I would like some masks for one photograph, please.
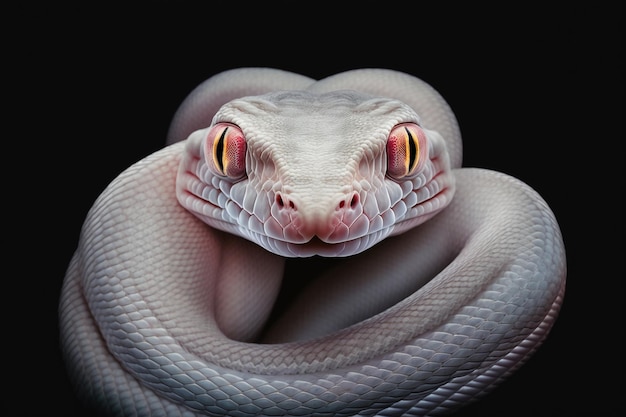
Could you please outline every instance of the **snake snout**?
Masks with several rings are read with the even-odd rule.
[[[284,234],[288,241],[295,243],[305,243],[315,240],[330,244],[342,243],[362,236],[367,233],[369,222],[364,215],[361,198],[358,192],[354,191],[337,197],[321,197],[309,199],[303,199],[283,193],[277,193],[275,197],[275,203],[281,218],[289,221],[284,223]]]

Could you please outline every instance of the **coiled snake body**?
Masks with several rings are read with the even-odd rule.
[[[69,370],[80,396],[109,415],[313,416],[416,416],[445,414],[483,395],[517,369],[545,339],[560,308],[565,285],[565,252],[557,222],[544,200],[527,185],[505,174],[461,166],[460,133],[453,113],[437,92],[417,78],[396,71],[377,69],[352,70],[318,81],[289,72],[263,68],[245,68],[221,73],[204,82],[185,100],[172,122],[168,146],[129,167],[108,186],[89,212],[63,286],[60,308],[61,342]],[[279,317],[271,313],[282,284],[285,259],[315,255],[332,258],[332,266],[302,287]],[[303,281],[304,270],[286,279]]]

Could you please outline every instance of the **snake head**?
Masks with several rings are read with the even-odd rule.
[[[447,206],[454,193],[454,181],[444,140],[439,133],[422,126],[416,113],[407,105],[396,100],[367,96],[350,90],[320,94],[298,91],[273,93],[236,99],[222,106],[209,127],[192,133],[187,140],[177,179],[177,196],[181,205],[212,227],[249,239],[271,252],[285,257],[330,256],[349,256],[362,252],[389,236],[402,233],[426,221]]]

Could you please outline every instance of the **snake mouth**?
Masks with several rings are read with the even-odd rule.
[[[281,242],[290,255],[280,254],[284,256],[297,257],[310,257],[314,256],[329,257],[346,257],[355,255],[366,250],[389,235],[390,230],[381,230],[350,240],[334,243],[328,243],[316,236],[312,237],[308,242],[302,243],[297,243]]]
[[[340,256],[340,255],[344,250],[347,242],[333,243],[329,243],[325,242],[315,235],[314,237],[307,242],[298,244],[292,243],[288,243],[287,246],[296,256],[303,257],[308,257],[316,255],[326,257]]]

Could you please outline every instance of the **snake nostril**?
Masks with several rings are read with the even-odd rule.
[[[352,198],[350,203],[350,207],[354,209],[359,203],[359,194],[355,193],[354,194]]]
[[[358,193],[354,193],[349,203],[349,207],[352,209],[357,208],[355,207],[359,204],[360,198]],[[342,209],[346,206],[346,200],[342,200],[339,204],[337,208]]]
[[[287,206],[293,210],[297,209],[293,201],[289,200],[285,201],[280,194],[276,194],[275,200],[277,205],[282,209],[286,206]]]

